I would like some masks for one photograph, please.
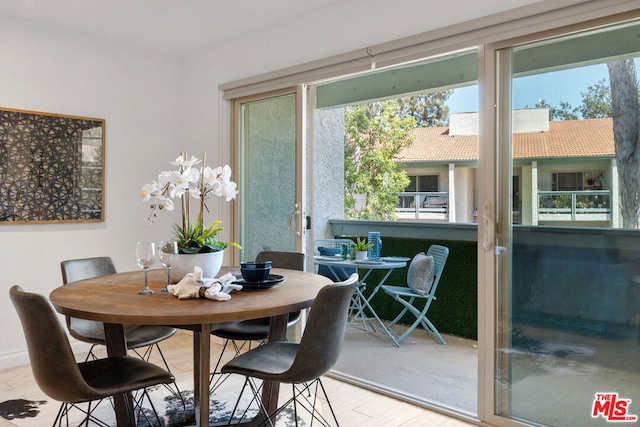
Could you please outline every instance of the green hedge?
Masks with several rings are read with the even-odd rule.
[[[412,257],[420,252],[426,252],[430,244],[438,244],[448,247],[450,251],[436,294],[436,299],[429,308],[428,317],[440,332],[471,339],[477,339],[477,246],[476,242],[459,241],[443,241],[386,237],[383,236],[382,256],[401,256]],[[373,298],[372,305],[381,318],[389,320],[394,318],[401,310],[402,306],[381,290]],[[407,268],[395,270],[384,284],[407,286],[406,278]],[[369,295],[373,290],[374,285],[381,280],[386,272],[374,270],[366,280],[368,284],[365,294]],[[410,324],[416,319],[410,314],[402,318],[401,323]],[[352,236],[336,236],[336,238],[352,238]],[[417,305],[422,308],[421,300]]]

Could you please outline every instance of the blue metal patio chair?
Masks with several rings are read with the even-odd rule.
[[[432,302],[436,299],[435,295],[449,252],[449,248],[438,245],[431,245],[425,255],[433,257],[434,263],[433,271],[434,277],[432,285],[424,295],[415,292],[409,287],[384,285],[381,287],[385,293],[389,295],[404,306],[403,310],[399,314],[396,318],[389,323],[386,328],[390,334],[395,337],[398,344],[408,336],[419,324],[430,334],[434,335],[437,340],[442,344],[447,344],[434,325],[426,316]],[[391,328],[408,312],[412,314],[417,318],[414,322],[403,334],[398,336]],[[421,299],[425,301],[424,306],[420,309],[415,306],[414,302]]]
[[[352,250],[355,246],[355,242],[350,239],[318,239],[314,241],[314,256],[333,256],[341,253],[342,244],[346,245],[348,257]],[[325,266],[319,266],[317,273],[330,278],[335,282],[339,282],[348,279],[354,271],[347,269],[338,269],[332,270]]]
[[[350,239],[332,239],[318,239],[314,241],[314,256],[333,256],[341,253],[342,245],[346,245],[347,255],[349,257],[351,252],[355,247],[355,242]],[[340,282],[348,279],[352,274],[358,272],[353,268],[332,268],[327,266],[319,265],[316,273],[329,278],[335,282]],[[367,284],[359,281],[357,286],[358,290],[353,294],[348,316],[350,320],[349,324],[352,324],[354,314],[362,311],[365,307],[363,293],[362,293]],[[366,326],[363,320],[363,326],[366,330]]]

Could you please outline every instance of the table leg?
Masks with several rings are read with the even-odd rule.
[[[390,337],[393,343],[397,347],[399,347],[399,343],[388,328],[384,324],[371,305],[372,300],[381,287],[386,281],[393,271],[395,269],[389,269],[385,275],[376,286],[367,299],[362,293],[361,296],[363,299],[363,306],[355,313],[354,319],[362,316],[364,325],[368,320],[375,332],[376,327],[371,321],[371,319],[375,319],[381,327],[381,331]],[[367,317],[364,313],[364,308],[367,308],[373,317]],[[371,271],[369,269],[362,280],[366,279]]]
[[[107,353],[109,357],[118,357],[127,356],[126,342],[123,325],[119,324],[111,324],[105,323],[104,325],[106,348],[107,346]],[[136,427],[132,394],[128,393],[123,394],[114,396],[114,402],[116,417],[116,422],[118,427]]]
[[[367,299],[362,290],[362,289],[366,287],[366,280],[374,269],[368,269],[364,275],[359,278],[358,285],[355,290],[353,301],[355,301],[354,307],[355,309],[355,315],[352,316],[348,326],[353,326],[356,320],[361,319],[364,331],[368,332],[367,323],[371,326],[372,331],[376,333],[376,328],[369,317],[366,316],[364,311],[367,306],[371,312],[372,308],[368,302],[372,299]],[[375,288],[373,295],[374,295],[380,285]]]
[[[280,383],[278,382],[265,382],[262,393],[262,400],[268,414],[274,413],[278,406],[278,402]],[[283,341],[286,339],[286,335],[288,318],[288,314],[271,317],[268,340],[269,342],[276,341]],[[275,425],[275,417],[271,420]]]
[[[214,325],[208,324],[201,324],[195,331],[193,336],[194,358],[194,402],[196,422],[196,426],[200,427],[209,426],[209,413],[210,409],[209,392],[210,350],[210,333]],[[275,316],[270,319],[269,341],[282,341],[286,339],[286,335],[288,318],[288,314]],[[277,408],[280,384],[277,382],[269,382],[264,384],[262,399],[264,405],[268,413],[274,412]],[[252,420],[242,425],[255,425],[260,420]]]
[[[359,317],[362,317],[363,329],[367,332],[367,318],[362,314],[365,306],[365,301],[366,299],[360,290],[359,287],[364,284],[364,281],[370,272],[370,271],[362,278],[360,278],[358,286],[355,290],[350,306],[348,316],[351,320],[347,324],[347,326],[353,326],[354,321]],[[329,271],[334,277],[334,282],[341,282],[341,277],[336,269],[342,272],[342,277],[348,277],[349,275],[345,267],[338,267],[337,265],[335,270],[332,265],[327,265]],[[352,314],[356,312],[356,316]]]
[[[359,283],[357,287],[355,288],[351,303],[349,318],[347,325],[349,327],[356,327],[356,322],[362,322],[362,329],[366,332],[370,331],[367,323],[371,326],[373,332],[375,332],[375,328],[374,326],[364,313],[364,310],[367,304],[365,295],[362,293],[361,286],[364,287],[362,283]]]
[[[196,426],[200,427],[209,426],[209,412],[210,408],[209,395],[210,348],[210,342],[211,324],[201,324],[199,330],[194,331],[194,405],[196,421]]]

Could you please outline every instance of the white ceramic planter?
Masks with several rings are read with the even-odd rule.
[[[355,256],[355,260],[361,261],[369,259],[368,258],[368,251],[356,251]]]
[[[177,283],[187,274],[193,272],[195,266],[199,266],[203,271],[203,277],[208,278],[212,278],[216,277],[223,263],[224,255],[224,251],[220,251],[216,252],[195,254],[179,254],[170,271],[170,277],[171,283]]]

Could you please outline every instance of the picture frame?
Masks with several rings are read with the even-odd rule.
[[[104,221],[105,155],[105,119],[4,108],[0,108],[0,225],[11,224],[79,223]]]

